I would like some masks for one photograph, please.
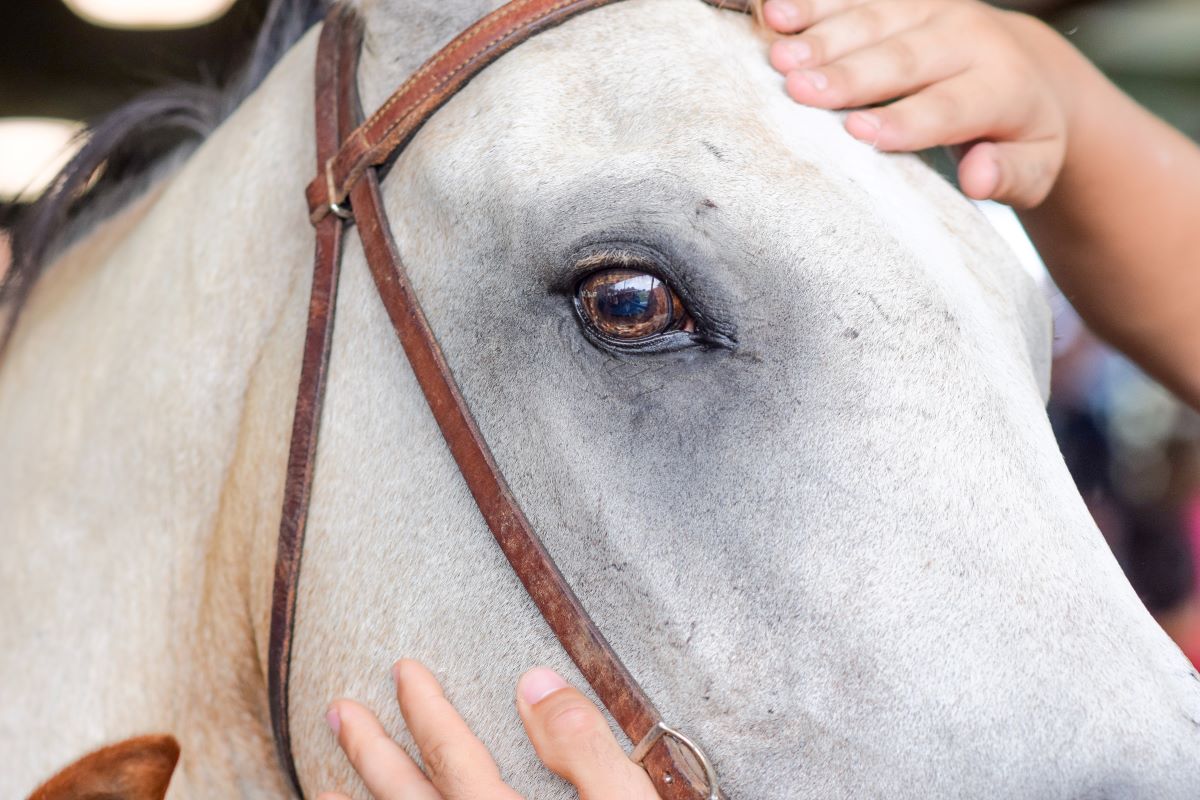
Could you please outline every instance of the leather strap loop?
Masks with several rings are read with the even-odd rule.
[[[326,215],[331,204],[339,204],[349,195],[351,188],[368,167],[381,165],[406,144],[432,114],[486,67],[517,44],[582,12],[614,3],[618,0],[514,0],[469,27],[426,62],[363,124],[349,136],[328,166],[328,181],[323,164],[321,172],[306,188],[312,222],[316,223]]]
[[[320,174],[311,181],[305,192],[314,225],[348,196],[353,185],[368,167],[381,165],[401,149],[432,114],[467,84],[472,78],[506,52],[532,36],[586,11],[612,4],[619,0],[514,0],[469,27],[426,62],[362,125],[342,145],[333,160],[322,164]],[[746,13],[753,12],[754,0],[703,0],[716,7]]]

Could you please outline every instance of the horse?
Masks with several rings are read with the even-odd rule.
[[[388,172],[382,188],[399,250],[456,378],[512,489],[582,602],[667,719],[706,746],[729,797],[1187,797],[1200,780],[1200,678],[1136,599],[1074,489],[1046,420],[1051,322],[1041,292],[975,208],[918,158],[882,154],[844,134],[837,114],[794,105],[765,61],[765,40],[748,17],[690,0],[629,0],[582,15],[523,44],[486,69],[426,125]],[[164,162],[118,211],[83,217],[26,295],[0,369],[0,511],[6,553],[0,571],[1,794],[20,797],[63,763],[110,741],[150,733],[173,734],[183,749],[172,798],[290,796],[272,746],[265,682],[272,573],[313,246],[303,189],[314,171],[312,75],[316,32],[310,30],[193,153]],[[524,797],[568,798],[570,788],[538,767],[510,700],[515,677],[537,663],[582,682],[486,531],[389,327],[352,228],[348,235],[298,601],[290,692],[292,745],[304,794],[339,787],[365,797],[322,722],[326,703],[340,695],[366,701],[411,749],[391,696],[388,665],[401,655],[426,662]],[[357,82],[368,112],[447,39],[495,5],[489,0],[358,0],[366,38]],[[676,311],[669,328],[632,342],[604,334],[579,288],[619,269],[654,281]]]

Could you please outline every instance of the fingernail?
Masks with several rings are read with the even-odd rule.
[[[813,70],[803,70],[798,73],[800,77],[812,86],[816,90],[821,91],[827,88],[828,84],[828,78],[822,72]]]
[[[845,127],[848,132],[857,139],[876,147],[878,143],[882,126],[882,120],[878,115],[868,112],[859,111],[851,114],[845,119]]]
[[[789,54],[797,64],[808,60],[812,54],[812,49],[808,44],[800,40],[789,40],[785,45]]]
[[[336,707],[330,707],[325,716],[326,722],[332,731],[336,736],[340,731],[341,719]]]
[[[875,114],[868,112],[859,111],[851,114],[847,119],[847,124],[861,129],[866,128],[877,133],[882,127],[882,120]]]
[[[798,11],[795,6],[785,0],[769,0],[767,5],[771,7],[772,13],[780,22],[789,27],[794,26],[799,23],[799,16]]]
[[[980,172],[981,180],[986,189],[983,193],[985,197],[980,199],[990,199],[996,194],[1000,187],[1001,179],[1001,171],[999,162],[994,158],[989,158],[984,161],[984,165]]]
[[[519,691],[522,698],[528,705],[535,705],[549,695],[568,686],[567,682],[550,668],[535,668],[524,675],[520,682]]]
[[[395,684],[398,686],[401,681],[401,672],[403,660],[399,660],[392,665],[391,672]]]

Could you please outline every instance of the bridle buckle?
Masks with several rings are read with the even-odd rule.
[[[664,736],[675,741],[686,750],[699,765],[703,772],[707,793],[707,800],[720,800],[720,794],[717,774],[713,764],[698,744],[688,737],[660,720],[653,726],[636,746],[629,757],[633,762],[644,768],[643,761],[654,746]]]

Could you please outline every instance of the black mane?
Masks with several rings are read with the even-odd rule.
[[[21,306],[54,248],[64,240],[68,229],[77,234],[82,226],[74,225],[86,211],[88,222],[95,222],[116,211],[146,184],[144,178],[167,157],[197,143],[211,133],[262,81],[289,48],[322,17],[328,0],[273,0],[247,61],[236,79],[222,88],[186,85],[150,91],[88,126],[85,145],[52,181],[42,196],[21,213],[12,231],[12,263],[0,286],[0,355]]]

